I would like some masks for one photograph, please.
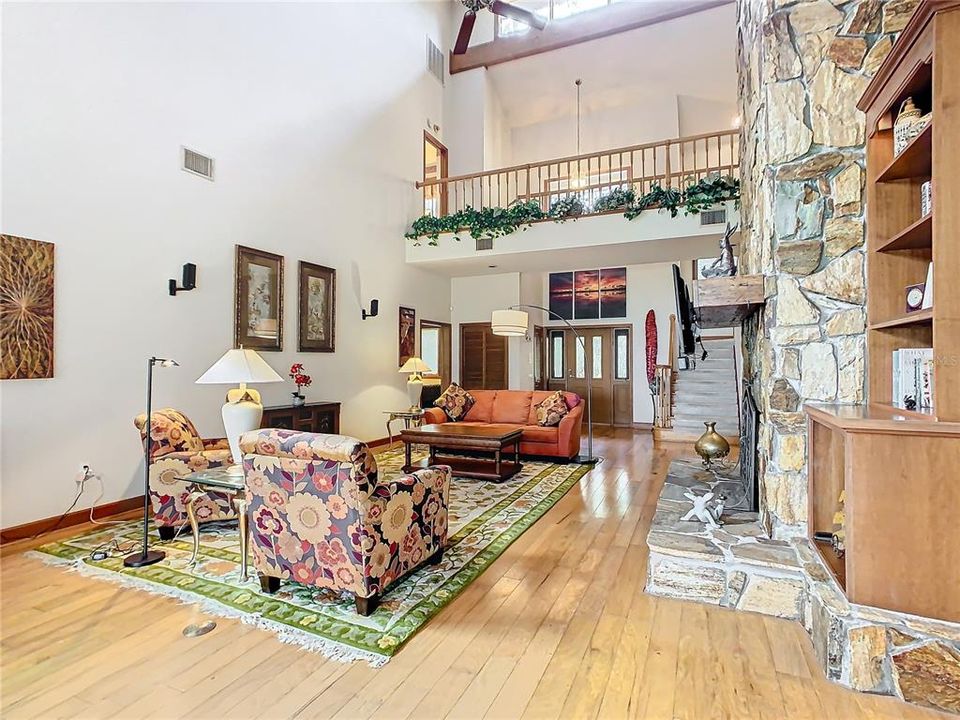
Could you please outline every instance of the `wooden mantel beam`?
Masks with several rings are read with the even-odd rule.
[[[692,2],[679,3],[676,8],[651,15],[644,3],[628,2],[617,3],[604,8],[550,22],[544,30],[530,32],[523,35],[498,39],[471,47],[462,55],[454,55],[451,51],[449,66],[451,75],[480,67],[487,67],[589,41],[682,17],[732,3],[734,0],[696,0]]]

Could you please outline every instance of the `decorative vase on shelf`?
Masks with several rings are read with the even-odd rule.
[[[297,407],[305,405],[305,397],[301,394],[294,392],[292,395],[293,400],[292,402],[293,406]]]
[[[710,468],[712,461],[726,457],[730,451],[730,446],[727,440],[715,430],[716,422],[703,422],[707,429],[700,438],[695,443],[694,448],[697,453],[702,459],[705,468]]]
[[[894,124],[894,156],[899,155],[922,130],[930,118],[921,118],[921,110],[914,105],[912,97],[907,97],[902,103]]]

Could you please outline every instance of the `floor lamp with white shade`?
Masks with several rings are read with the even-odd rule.
[[[247,383],[260,383],[283,382],[283,378],[274,371],[259,354],[252,349],[230,349],[195,382],[199,384],[239,384],[239,388],[235,388],[228,391],[225,403],[222,407],[222,418],[234,465],[238,465],[243,461],[239,443],[240,436],[244,433],[259,428],[262,417],[263,409],[259,392],[247,387]]]
[[[561,321],[573,332],[585,355],[587,351],[584,338],[570,322],[555,312],[541,306],[529,304],[512,305],[509,309],[493,311],[491,319],[491,331],[496,335],[511,337],[526,337],[529,332],[529,314],[521,308],[540,310]],[[601,460],[593,455],[592,396],[592,390],[591,373],[586,373],[587,397],[588,454],[586,459],[580,460],[584,464],[595,464]]]

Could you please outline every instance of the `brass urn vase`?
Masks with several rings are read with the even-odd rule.
[[[716,422],[705,422],[706,430],[700,438],[695,443],[694,448],[698,455],[702,458],[704,467],[709,468],[714,460],[726,457],[730,451],[730,446],[727,440],[715,430]]]

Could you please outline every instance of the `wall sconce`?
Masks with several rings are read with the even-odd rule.
[[[192,263],[187,263],[183,265],[182,276],[182,286],[178,287],[176,279],[169,279],[168,284],[169,294],[174,297],[178,291],[188,291],[196,288],[196,265]]]
[[[370,304],[370,308],[369,313],[366,309],[362,309],[362,319],[364,320],[378,316],[379,307],[379,303],[378,299],[373,299]]]

